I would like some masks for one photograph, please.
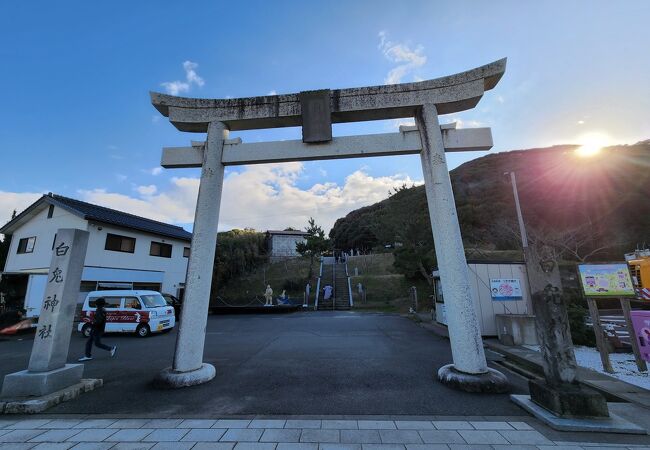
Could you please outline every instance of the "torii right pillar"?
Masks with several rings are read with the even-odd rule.
[[[469,276],[450,177],[446,160],[443,139],[438,119],[438,113],[435,104],[425,104],[416,112],[416,121],[420,132],[422,148],[421,157],[425,188],[437,259],[441,279],[444,284],[446,309],[453,362],[440,368],[437,375],[439,381],[454,388],[470,392],[490,392],[501,393],[509,390],[509,383],[506,377],[500,372],[487,366],[480,329],[469,284]]]

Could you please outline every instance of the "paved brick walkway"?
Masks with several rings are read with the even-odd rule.
[[[113,419],[97,418],[75,419],[57,419],[41,418],[14,420],[3,418],[0,422],[0,448],[5,449],[117,449],[165,449],[268,450],[426,450],[449,449],[556,449],[568,450],[581,449],[650,449],[650,440],[645,444],[602,444],[591,442],[567,442],[549,439],[526,422],[518,421],[428,420],[341,420],[319,419],[225,419],[216,420],[198,419]]]

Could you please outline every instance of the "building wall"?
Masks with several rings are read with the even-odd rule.
[[[55,207],[52,219],[47,218],[48,208],[46,208],[14,232],[4,272],[47,272],[51,261],[52,245],[56,231],[60,228],[75,228],[89,231],[89,241],[86,255],[83,281],[132,281],[162,283],[161,291],[176,295],[185,279],[188,258],[183,257],[184,247],[191,247],[189,242],[121,228],[109,225],[91,223],[59,207]],[[105,250],[106,238],[107,233],[136,238],[135,253],[120,252]],[[172,258],[150,256],[150,246],[152,241],[172,244]],[[16,254],[20,238],[36,236],[33,253]],[[107,280],[112,274],[119,279]],[[97,273],[101,278],[95,280]]]
[[[56,232],[60,228],[73,228],[87,230],[87,221],[59,207],[55,207],[52,218],[47,219],[48,207],[43,210],[13,233],[12,239],[4,271],[11,272],[39,269],[44,270],[49,269],[52,251],[52,246]],[[33,253],[16,254],[20,239],[36,236],[34,249]]]
[[[103,267],[164,272],[162,291],[176,295],[177,289],[180,283],[184,283],[189,258],[183,257],[184,247],[190,247],[190,242],[120,228],[109,225],[90,223],[89,228],[90,234],[85,264],[88,267]],[[134,253],[105,250],[106,238],[108,233],[135,238],[136,240]],[[172,245],[172,258],[159,257],[150,255],[150,246],[152,241],[161,242]]]
[[[288,257],[299,256],[299,254],[296,250],[296,244],[299,242],[304,242],[305,240],[303,236],[295,235],[272,235],[272,241],[271,245],[272,249],[271,257]]]
[[[482,336],[497,336],[496,319],[496,314],[532,314],[532,305],[526,272],[526,266],[522,263],[492,263],[468,263],[469,282],[475,309]],[[522,292],[522,300],[512,301],[496,301],[492,300],[490,285],[490,279],[519,279]],[[446,309],[444,304],[436,303],[436,321],[446,324]],[[442,280],[442,289],[444,298],[444,280]]]
[[[532,314],[532,302],[527,281],[526,269],[524,264],[490,264],[469,263],[470,285],[473,292],[474,303],[483,336],[497,336],[496,314]],[[522,292],[523,299],[518,301],[493,301],[491,296],[490,279],[519,279]]]

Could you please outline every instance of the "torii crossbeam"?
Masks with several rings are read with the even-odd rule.
[[[437,378],[443,383],[472,392],[503,392],[509,383],[503,374],[487,366],[478,322],[468,278],[468,270],[444,151],[488,150],[493,146],[490,128],[456,129],[455,124],[439,125],[438,115],[459,112],[474,107],[486,91],[495,87],[505,71],[506,59],[447,77],[413,83],[347,89],[311,91],[294,94],[232,99],[196,99],[151,93],[152,104],[180,131],[207,132],[207,140],[184,147],[163,149],[161,165],[167,168],[202,167],[183,307],[173,365],[160,373],[157,381],[171,387],[180,387],[207,382],[215,376],[215,367],[202,361],[223,178],[225,166],[232,165],[409,154],[420,154],[427,198],[440,275],[445,287],[445,298],[453,363],[440,368]],[[416,127],[400,127],[400,132],[360,136],[332,137],[332,123],[402,118],[415,117]],[[228,139],[228,130],[244,130],[302,125],[303,140],[254,143],[242,143],[241,139]]]
[[[357,136],[334,137],[331,141],[317,145],[306,144],[299,140],[276,141],[252,143],[243,143],[240,138],[225,140],[221,163],[225,166],[234,165],[334,159],[412,154],[419,154],[422,149],[420,135],[416,126],[400,126],[400,133],[386,133]],[[456,123],[440,126],[446,152],[480,151],[488,150],[493,146],[490,128],[455,129]],[[164,147],[160,166],[166,168],[185,168],[202,167],[205,142],[193,142],[191,147]]]

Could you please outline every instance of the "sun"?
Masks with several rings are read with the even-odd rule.
[[[603,133],[592,132],[581,136],[578,140],[582,145],[575,150],[576,155],[585,158],[593,157],[599,154],[604,147],[610,144],[610,138]]]
[[[575,150],[576,154],[581,157],[587,158],[592,157],[600,153],[602,146],[595,144],[584,144]]]

